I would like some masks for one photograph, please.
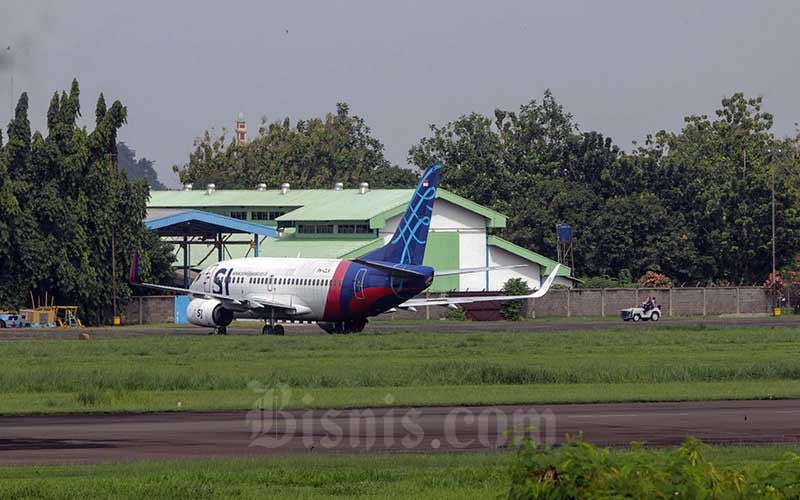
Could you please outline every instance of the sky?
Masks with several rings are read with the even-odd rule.
[[[14,95],[27,90],[31,101],[30,116],[34,128],[44,130],[47,107],[53,91],[69,88],[73,76],[80,82],[84,125],[91,127],[97,94],[103,92],[109,104],[118,98],[128,107],[128,122],[118,136],[141,156],[154,160],[161,181],[170,186],[179,186],[170,166],[187,162],[193,141],[207,129],[233,128],[236,115],[243,111],[253,134],[262,116],[271,121],[291,117],[293,122],[335,111],[336,102],[347,102],[385,145],[388,160],[405,167],[409,148],[428,134],[430,124],[442,125],[472,111],[490,115],[495,108],[514,110],[551,89],[564,108],[573,114],[581,129],[601,131],[624,149],[660,129],[679,130],[688,114],[712,114],[724,97],[740,90],[750,96],[763,96],[765,109],[775,114],[775,134],[793,135],[800,117],[800,66],[798,62],[800,3],[795,0],[731,1],[478,1],[469,0],[387,1],[153,1],[77,0],[71,1],[1,0],[0,11],[0,125],[7,130],[12,75]]]

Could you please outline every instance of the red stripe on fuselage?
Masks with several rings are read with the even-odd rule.
[[[341,297],[341,292],[345,275],[351,263],[346,260],[342,260],[337,266],[335,271],[328,291],[323,319],[328,321],[341,319],[342,313],[340,301]]]
[[[370,313],[374,304],[381,300],[394,295],[393,291],[387,287],[371,287],[369,288],[364,288],[363,294],[363,298],[353,297],[350,302],[348,309],[351,315],[365,317]]]

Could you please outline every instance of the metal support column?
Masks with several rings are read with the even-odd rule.
[[[189,251],[188,238],[185,234],[183,237],[182,250],[183,248],[183,287],[188,289],[189,283],[189,278],[188,274],[189,268],[189,257],[188,253]]]
[[[215,237],[216,238],[218,254],[218,262],[220,262],[224,260],[223,242],[222,235],[221,233],[217,233]]]
[[[254,241],[254,255],[255,257],[259,257],[259,239],[258,234],[253,233]]]

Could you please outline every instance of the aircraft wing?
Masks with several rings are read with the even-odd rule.
[[[437,305],[440,306],[446,306],[478,302],[496,301],[519,300],[534,298],[539,298],[545,295],[549,290],[557,275],[561,264],[557,264],[541,288],[528,295],[502,295],[478,297],[448,297],[424,299],[425,298],[415,299],[411,299],[399,305],[400,308],[406,308]]]
[[[235,298],[222,294],[198,291],[184,288],[139,282],[138,255],[138,250],[136,250],[132,259],[129,280],[132,285],[157,290],[182,294],[190,296],[194,298],[213,299],[219,300],[225,308],[240,311],[250,309],[257,309],[265,307],[296,310],[297,312],[302,314],[307,307],[301,304],[297,304],[293,305],[291,300],[288,302],[272,300],[264,297],[251,297]]]
[[[131,283],[134,285],[157,290],[166,291],[188,295],[194,298],[215,299],[221,301],[224,307],[235,310],[256,309],[264,307],[293,310],[298,309],[302,311],[305,306],[300,304],[294,304],[281,301],[270,300],[264,297],[249,296],[240,298],[234,298],[226,295],[207,292],[200,292],[179,287],[175,287],[145,283]]]

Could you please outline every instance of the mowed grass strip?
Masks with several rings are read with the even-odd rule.
[[[162,498],[166,499],[205,498],[326,498],[335,497],[358,498],[498,498],[508,491],[510,480],[509,468],[514,458],[514,453],[503,451],[494,453],[418,455],[350,456],[300,456],[235,459],[209,459],[173,461],[146,461],[124,464],[0,467],[0,498],[32,498],[51,499],[74,498]],[[800,453],[799,446],[713,448],[703,455],[717,466],[746,466],[772,463],[788,452]],[[629,451],[617,450],[613,452],[624,456]],[[663,449],[655,453],[669,453]]]
[[[415,405],[681,400],[800,397],[800,330],[783,327],[729,328],[704,327],[690,328],[668,325],[645,329],[624,328],[599,331],[479,333],[449,335],[415,332],[312,337],[141,337],[78,342],[73,340],[19,341],[0,343],[0,413],[79,411],[153,411],[183,409],[248,409],[259,399],[258,389],[283,384],[290,386],[299,408],[302,395],[312,395],[314,407],[378,406],[388,404]]]

